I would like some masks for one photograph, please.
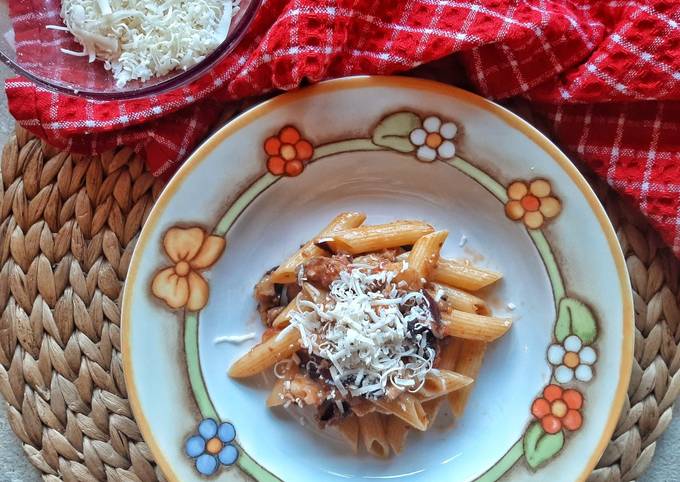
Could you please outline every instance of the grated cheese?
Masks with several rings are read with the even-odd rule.
[[[289,329],[299,330],[302,345],[310,353],[330,361],[330,381],[344,398],[348,395],[375,398],[385,395],[389,384],[401,390],[417,391],[423,384],[427,373],[431,370],[436,353],[427,343],[427,337],[413,330],[429,329],[432,318],[427,298],[419,291],[408,292],[398,289],[398,285],[393,281],[397,273],[390,271],[373,272],[362,265],[352,265],[331,283],[327,304],[318,304],[305,300],[298,300],[297,309],[291,312]]]
[[[284,359],[276,363],[273,368],[274,374],[278,379],[284,379],[288,374],[294,363],[293,359]]]
[[[214,343],[217,344],[225,342],[237,344],[256,338],[256,333],[252,332],[247,334],[239,335],[231,335],[221,336],[214,339]]]
[[[66,26],[83,48],[82,52],[61,49],[65,54],[89,57],[89,61],[102,60],[106,69],[112,71],[117,87],[122,87],[130,80],[146,81],[153,77],[162,76],[176,69],[186,70],[198,63],[214,50],[227,36],[233,15],[238,11],[238,0],[61,0],[61,16]],[[59,25],[46,28],[60,29]]]

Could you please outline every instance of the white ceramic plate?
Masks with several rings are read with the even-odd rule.
[[[613,230],[593,192],[568,159],[535,129],[499,106],[459,89],[423,80],[374,77],[332,81],[278,97],[249,111],[220,130],[193,154],[166,187],[144,226],[128,274],[123,305],[123,354],[130,401],[143,434],[168,480],[187,481],[207,476],[216,480],[339,480],[343,478],[398,478],[411,481],[584,480],[594,467],[614,429],[628,383],[633,349],[632,301],[624,262]],[[350,453],[339,441],[319,434],[286,413],[264,407],[268,389],[262,379],[241,383],[226,376],[227,367],[253,344],[214,343],[217,337],[262,331],[251,292],[256,281],[341,210],[365,210],[369,224],[413,217],[451,231],[443,255],[464,258],[505,273],[502,283],[486,293],[497,312],[516,319],[511,332],[490,347],[464,417],[454,421],[443,416],[437,429],[410,435],[405,452],[385,460]]]

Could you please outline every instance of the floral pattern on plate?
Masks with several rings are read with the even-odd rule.
[[[235,446],[231,444],[235,438],[235,430],[232,424],[227,422],[219,424],[214,419],[204,419],[199,424],[197,428],[198,433],[188,438],[185,443],[185,453],[194,460],[196,469],[201,475],[210,476],[215,474],[221,465],[228,466],[233,465],[236,461],[238,457],[238,451]]]
[[[596,320],[590,308],[580,300],[568,296],[557,262],[547,239],[541,230],[547,222],[557,219],[563,207],[549,180],[541,178],[514,180],[505,185],[457,155],[454,142],[459,130],[458,123],[439,115],[425,115],[404,111],[386,115],[366,138],[339,139],[323,144],[304,139],[298,127],[287,125],[263,141],[266,171],[258,181],[240,195],[245,199],[253,199],[281,178],[299,176],[308,164],[335,154],[371,150],[384,150],[407,154],[422,162],[444,162],[469,176],[493,194],[499,200],[499,207],[511,222],[522,222],[533,240],[549,274],[558,315],[554,327],[554,343],[547,348],[547,362],[552,368],[553,383],[549,384],[527,410],[535,419],[529,423],[523,435],[496,464],[477,480],[487,482],[496,481],[522,459],[534,471],[546,464],[562,450],[569,432],[579,430],[584,424],[582,409],[584,402],[583,391],[571,386],[575,382],[581,383],[593,380],[597,353],[592,346],[596,342],[598,331]],[[156,273],[151,285],[151,293],[172,309],[186,308],[187,312],[198,311],[207,304],[209,293],[208,284],[200,273],[218,260],[226,245],[224,234],[238,214],[232,206],[225,214],[210,236],[200,227],[183,228],[178,226],[169,229],[163,239],[163,251],[174,264]],[[237,463],[239,453],[232,424],[219,424],[209,418],[199,424],[198,433],[185,442],[185,453],[195,461],[196,470],[204,476],[215,475],[219,466]],[[196,377],[194,392],[205,408],[203,416],[216,412],[205,396],[201,378]],[[189,369],[199,364],[197,355],[187,356]],[[248,204],[235,202],[233,206]],[[248,459],[243,451],[240,457]]]

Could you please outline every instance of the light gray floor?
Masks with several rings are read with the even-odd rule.
[[[41,480],[39,473],[29,462],[22,449],[22,443],[14,434],[6,419],[6,403],[0,398],[0,482],[36,482]],[[8,114],[6,97],[3,93],[0,97],[0,146],[3,146],[14,125],[13,118]],[[4,80],[11,74],[8,68],[0,63],[0,80],[3,86]]]
[[[642,482],[680,482],[680,405],[676,405],[673,411],[674,417],[670,425],[657,444],[655,455],[649,470],[638,480]]]
[[[0,412],[0,482],[37,482],[41,480],[38,472],[28,461],[22,450],[21,443],[11,430],[6,418],[6,405],[3,400]],[[642,482],[680,482],[680,409],[674,410],[675,418],[657,446],[656,454],[649,471],[638,480]],[[7,110],[7,101],[3,94],[0,98],[0,146],[3,145],[14,124]],[[0,65],[0,79],[4,85],[4,79],[10,75],[9,69],[3,65]]]

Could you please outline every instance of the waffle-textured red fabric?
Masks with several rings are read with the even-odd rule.
[[[11,112],[22,126],[62,148],[93,154],[125,143],[143,151],[154,174],[169,173],[209,129],[218,116],[217,102],[297,87],[305,79],[313,81],[358,74],[393,74],[455,53],[472,88],[481,94],[497,100],[519,95],[529,100],[536,114],[544,117],[558,142],[592,168],[614,188],[634,199],[678,255],[680,252],[680,3],[676,1],[534,0],[518,1],[390,0],[265,0],[241,45],[212,72],[182,90],[141,100],[100,103],[49,93],[20,78],[5,83]],[[15,30],[30,30],[40,20],[16,7]],[[15,0],[20,6],[31,0]]]

